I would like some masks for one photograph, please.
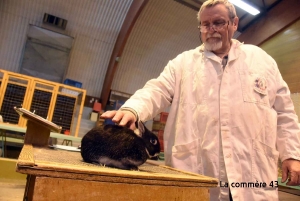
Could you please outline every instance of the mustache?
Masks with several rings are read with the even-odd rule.
[[[208,39],[213,37],[216,38],[221,38],[221,35],[218,33],[214,33],[212,34],[208,33],[207,38]]]

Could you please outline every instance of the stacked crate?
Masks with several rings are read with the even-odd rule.
[[[169,113],[165,112],[162,112],[155,116],[155,118],[153,120],[152,130],[158,137],[160,143],[161,151],[162,152],[164,152],[164,145],[163,138],[165,125],[167,120],[168,116]]]

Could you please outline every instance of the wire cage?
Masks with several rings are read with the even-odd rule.
[[[57,124],[61,126],[62,126],[62,132],[65,133],[77,133],[78,135],[79,127],[76,125],[80,124],[81,116],[83,107],[84,103],[85,94],[79,92],[81,91],[77,90],[73,90],[75,89],[68,86],[60,86],[58,89],[57,99],[54,110],[53,117],[52,121]]]
[[[53,88],[48,91],[49,90],[45,90],[45,87],[39,86],[41,84],[37,84],[36,88],[34,90],[33,97],[32,95],[32,100],[30,108],[30,111],[32,111],[36,114],[46,119],[48,119],[50,104],[51,106],[52,92]]]
[[[77,137],[80,125],[81,117],[84,105],[84,101],[86,94],[86,90],[58,83],[52,82],[37,78],[23,75],[7,71],[0,70],[0,94],[4,94],[4,96],[0,96],[0,107],[1,109],[0,114],[2,115],[4,123],[16,124],[21,127],[26,127],[27,120],[17,114],[13,108],[16,106],[20,106],[31,111],[40,116],[51,121],[56,124],[62,127],[62,133],[69,133]]]
[[[4,122],[14,124],[18,124],[19,122],[19,115],[13,110],[14,106],[22,106],[22,105],[25,100],[26,95],[28,87],[30,83],[30,80],[28,79],[16,76],[12,77],[10,76],[6,76],[6,74],[2,71],[0,72],[1,86],[1,94],[0,99],[1,107],[0,113],[2,117]]]

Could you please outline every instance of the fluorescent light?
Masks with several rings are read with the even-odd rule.
[[[248,4],[240,0],[230,0],[228,1],[232,3],[236,6],[244,10],[253,15],[256,15],[260,13],[260,11]]]

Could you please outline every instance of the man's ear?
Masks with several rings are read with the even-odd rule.
[[[236,17],[233,19],[233,23],[234,31],[236,31],[238,27],[239,19],[240,18]]]

